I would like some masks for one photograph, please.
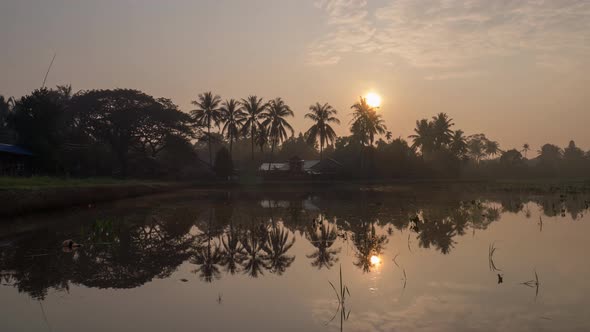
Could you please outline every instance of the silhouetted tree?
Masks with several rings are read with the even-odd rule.
[[[250,135],[251,141],[251,157],[254,161],[254,146],[256,141],[260,142],[260,139],[257,140],[257,135],[262,129],[261,124],[264,118],[264,114],[269,105],[263,102],[263,99],[251,94],[248,98],[241,100],[242,108],[245,115],[245,120],[242,129],[242,135]],[[261,147],[261,152],[264,144],[255,144]]]
[[[245,119],[244,117],[245,115],[242,111],[241,106],[235,99],[225,100],[220,110],[221,112],[221,118],[220,122],[223,123],[222,132],[228,138],[230,145],[230,155],[232,155],[233,149],[233,143],[238,137]]]
[[[213,163],[211,145],[211,126],[218,126],[221,119],[221,113],[219,108],[221,103],[221,98],[217,95],[213,95],[212,92],[206,92],[198,95],[198,100],[190,102],[198,108],[190,112],[195,122],[198,127],[207,127],[207,136],[209,148],[209,163]]]
[[[287,130],[290,131],[292,137],[294,135],[294,131],[292,127],[285,118],[294,116],[293,112],[288,105],[287,106],[281,98],[277,98],[270,101],[267,109],[263,116],[264,116],[264,120],[262,124],[266,129],[271,145],[271,163],[273,159],[274,150],[276,146],[284,141],[288,137]],[[269,171],[270,169],[270,162],[269,164]]]
[[[524,143],[522,148],[522,152],[524,152],[524,158],[527,158],[527,154],[529,150],[530,152],[530,145],[528,143]]]
[[[332,145],[337,135],[336,134],[330,124],[332,123],[336,124],[340,124],[340,120],[336,116],[337,112],[332,106],[327,103],[323,104],[317,103],[309,107],[310,112],[305,115],[304,117],[314,121],[314,125],[311,126],[305,134],[309,143],[313,145],[319,140],[320,146],[320,158],[322,160],[324,143],[328,145]]]
[[[351,106],[352,111],[353,110],[350,130],[355,138],[356,138],[364,145],[372,146],[376,135],[386,134],[386,127],[382,118],[381,114],[377,114],[376,109],[367,104],[366,98],[360,97],[359,101]]]

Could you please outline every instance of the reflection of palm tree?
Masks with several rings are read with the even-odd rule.
[[[336,249],[330,247],[335,243],[337,236],[337,226],[331,227],[330,224],[322,223],[319,229],[310,226],[306,231],[306,237],[311,244],[318,250],[312,254],[306,256],[313,260],[311,265],[320,269],[323,267],[330,268],[338,261],[338,257],[336,256],[341,250],[340,248]]]
[[[223,251],[222,265],[225,266],[227,272],[231,273],[232,275],[239,271],[239,266],[243,261],[243,251],[244,249],[239,240],[239,233],[230,225],[228,230],[222,239]]]
[[[199,272],[199,277],[206,282],[211,282],[215,279],[220,279],[220,274],[219,265],[221,262],[223,257],[219,244],[213,243],[212,244],[211,237],[207,236],[207,242],[206,246],[201,243],[197,245],[194,255],[190,262],[199,266],[197,268],[194,272]]]
[[[264,248],[267,256],[269,267],[271,271],[279,275],[282,275],[295,259],[295,256],[291,256],[285,255],[295,242],[294,236],[289,242],[289,233],[285,228],[276,226],[271,229],[268,235],[267,243]]]
[[[265,239],[266,234],[262,234],[263,232],[259,230],[250,230],[242,237],[241,241],[244,251],[245,256],[242,262],[243,272],[251,277],[255,278],[263,274],[263,270],[269,268],[263,250],[265,246],[266,238]]]
[[[357,259],[354,265],[360,268],[365,272],[369,272],[373,266],[371,262],[371,257],[380,255],[384,249],[384,246],[388,240],[386,235],[377,235],[374,223],[366,224],[364,222],[359,224],[358,230],[353,231],[353,241],[354,245],[357,250],[356,257]]]

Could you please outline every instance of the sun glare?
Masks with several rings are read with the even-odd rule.
[[[380,107],[381,103],[381,97],[377,94],[373,92],[369,93],[368,93],[365,98],[366,98],[367,104],[372,107]]]
[[[381,261],[381,258],[379,256],[375,255],[374,255],[370,257],[370,261],[372,265],[379,265]]]

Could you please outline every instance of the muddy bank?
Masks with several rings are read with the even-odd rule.
[[[187,188],[187,184],[171,184],[162,183],[158,184],[131,184],[103,185],[80,187],[64,187],[48,188],[26,189],[12,189],[0,190],[0,217],[8,217],[49,210],[118,200],[122,199],[167,192]]]

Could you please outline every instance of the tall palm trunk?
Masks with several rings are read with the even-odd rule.
[[[254,160],[254,146],[255,136],[254,138],[255,132],[254,127],[252,127],[251,132],[251,160]]]
[[[233,134],[231,134],[230,137],[230,155],[232,158],[233,160]]]
[[[209,164],[212,165],[213,165],[212,154],[211,143],[210,126],[210,121],[208,124],[208,140],[209,158]]]
[[[275,144],[275,140],[274,139],[271,147],[271,155],[270,162],[268,167],[268,171],[272,170],[271,169],[271,165],[273,161],[274,151]]]

